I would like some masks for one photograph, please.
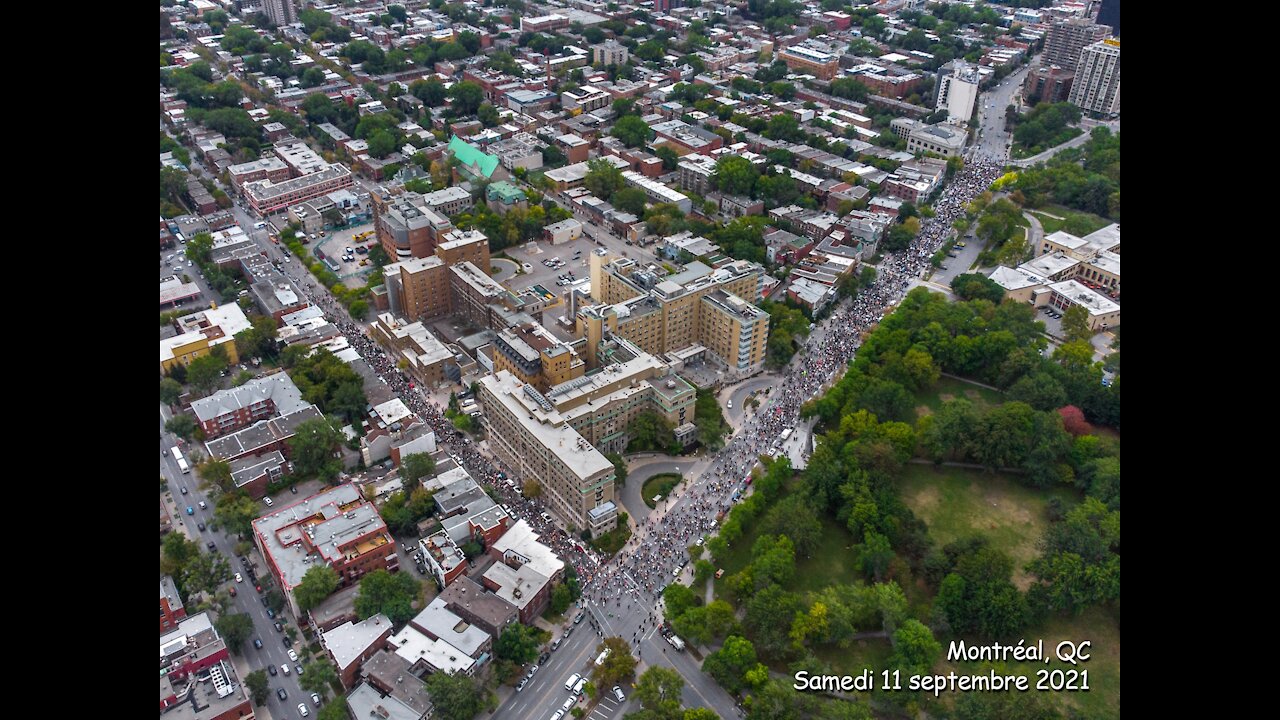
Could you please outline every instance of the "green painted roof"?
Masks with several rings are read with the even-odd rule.
[[[478,172],[486,178],[491,177],[499,163],[499,158],[494,155],[487,154],[474,146],[462,140],[455,135],[451,137],[448,148],[461,163]]]
[[[525,194],[521,189],[506,181],[498,181],[488,185],[487,190],[489,199],[498,199],[505,203],[509,204],[521,201],[527,199]]]

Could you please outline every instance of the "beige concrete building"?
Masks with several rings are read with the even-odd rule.
[[[576,430],[545,396],[507,371],[500,370],[482,378],[480,396],[487,415],[490,448],[521,478],[536,480],[542,488],[541,497],[547,507],[564,521],[570,530],[589,528],[593,536],[610,530],[616,525],[617,515],[614,493],[615,467]]]
[[[743,377],[756,374],[763,369],[769,326],[769,315],[758,307],[722,290],[717,290],[701,297],[699,339],[710,351],[721,359],[736,376]]]
[[[371,336],[386,346],[393,361],[404,359],[407,364],[406,370],[420,382],[426,385],[435,385],[445,381],[447,364],[453,360],[453,353],[423,325],[421,321],[405,324],[390,313],[381,313],[370,327]]]
[[[558,384],[581,377],[585,373],[586,364],[575,349],[558,339],[539,324],[532,322],[499,331],[494,343],[494,372],[507,371],[523,382],[545,391]]]
[[[588,355],[602,341],[606,330],[635,343],[642,351],[659,356],[700,343],[709,349],[734,380],[760,371],[768,338],[767,316],[750,302],[760,299],[763,274],[758,265],[739,260],[714,270],[701,262],[688,263],[682,272],[663,277],[655,266],[643,267],[630,258],[614,259],[594,254],[590,257],[592,298],[601,304],[580,309],[577,314],[577,336],[585,338]]]
[[[696,391],[689,383],[672,373],[668,365],[624,338],[610,335],[600,343],[593,356],[599,360],[599,368],[581,377],[552,387],[546,397],[571,426],[602,452],[624,452],[629,439],[628,428],[636,416],[646,412],[655,412],[664,417],[673,427],[692,422],[695,413]]]

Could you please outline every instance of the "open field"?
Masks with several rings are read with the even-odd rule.
[[[963,398],[968,399],[980,408],[1000,404],[1004,401],[1003,394],[965,381],[949,377],[941,377],[933,388],[917,394],[917,413],[919,417],[939,411],[944,401]]]
[[[984,534],[993,546],[1007,553],[1014,562],[1013,583],[1024,591],[1032,581],[1022,567],[1037,555],[1036,544],[1048,525],[1046,507],[1050,497],[1060,497],[1068,506],[1078,500],[1078,495],[1071,488],[1036,489],[1025,487],[1009,476],[959,468],[912,464],[907,467],[900,481],[901,498],[929,527],[930,536],[939,547],[960,538],[974,534]]]

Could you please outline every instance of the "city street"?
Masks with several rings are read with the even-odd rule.
[[[270,692],[266,705],[272,718],[292,718],[298,716],[297,705],[304,702],[314,710],[314,704],[298,684],[294,661],[290,661],[287,648],[283,643],[284,634],[275,631],[273,619],[268,617],[267,610],[235,553],[236,538],[212,529],[211,524],[214,518],[213,501],[199,486],[199,478],[194,469],[188,474],[181,473],[170,451],[178,442],[178,438],[164,431],[164,424],[170,412],[161,403],[160,416],[160,451],[162,455],[160,472],[167,480],[174,507],[174,532],[182,532],[199,544],[202,552],[207,552],[206,543],[215,542],[216,552],[226,558],[232,573],[241,572],[245,582],[236,584],[237,596],[231,599],[231,612],[247,614],[253,620],[254,632],[241,649],[230,649],[238,667],[247,667],[250,671],[275,666],[279,674],[273,677],[268,675]],[[267,592],[270,579],[255,549],[247,555],[258,568],[259,582]],[[287,608],[276,616],[286,625],[298,626],[295,620],[286,620]],[[286,689],[287,699],[281,702],[276,694],[276,688]],[[280,665],[290,665],[291,673],[287,676],[279,671]],[[262,649],[253,649],[253,638],[262,639]],[[299,650],[304,641],[300,634],[292,647]],[[189,458],[190,443],[183,443],[183,456]],[[195,514],[189,517],[184,510],[189,505]],[[197,523],[205,523],[205,531],[198,531]],[[200,501],[206,501],[207,509],[199,508]],[[188,495],[181,494],[181,487],[187,487]]]
[[[565,682],[575,672],[588,677],[598,652],[597,648],[602,639],[591,626],[590,622],[585,620],[577,625],[571,625],[574,629],[569,638],[565,640],[520,692],[504,686],[499,694],[508,693],[493,716],[514,720],[544,720],[552,715],[571,694],[564,689]],[[603,720],[621,716],[630,702],[631,686],[626,686],[623,691],[629,698],[621,709],[613,699],[609,688],[600,688],[601,703],[587,716]],[[572,617],[579,609],[572,605],[566,616]],[[578,706],[585,707],[585,696]],[[606,694],[611,702],[604,702]]]

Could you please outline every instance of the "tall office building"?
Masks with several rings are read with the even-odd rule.
[[[278,27],[298,22],[297,10],[292,0],[263,0],[262,6],[262,10],[273,25]]]
[[[1097,23],[1111,27],[1113,36],[1120,37],[1120,0],[1102,0],[1100,9],[1097,18]]]
[[[1055,23],[1050,28],[1045,40],[1045,49],[1040,62],[1045,67],[1056,65],[1063,68],[1075,68],[1080,59],[1083,48],[1106,38],[1110,33],[1109,28],[1085,18],[1074,18]]]
[[[1120,113],[1120,40],[1108,39],[1090,45],[1084,49],[1077,67],[1069,101],[1087,112],[1106,115]]]

